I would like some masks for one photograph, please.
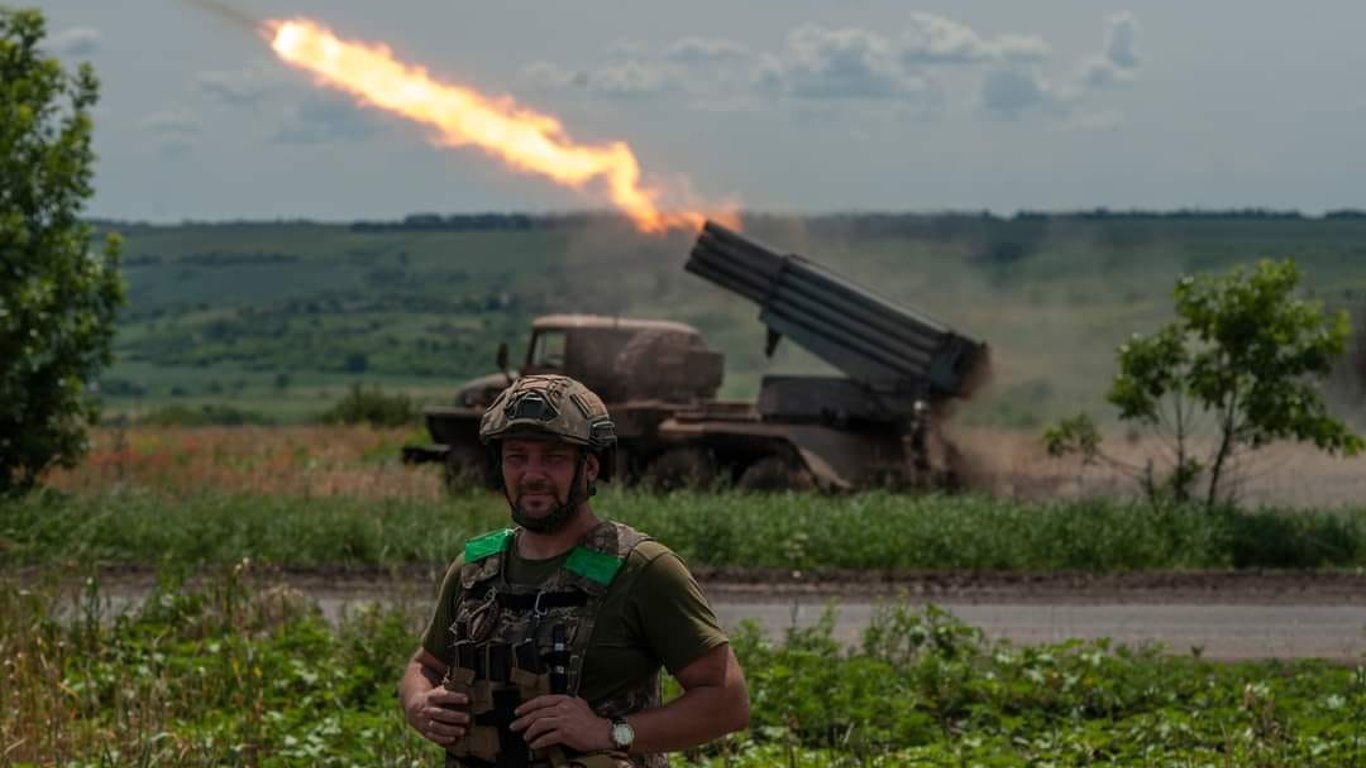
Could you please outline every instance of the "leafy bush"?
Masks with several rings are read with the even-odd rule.
[[[355,382],[344,397],[328,410],[321,414],[319,418],[323,423],[352,425],[367,424],[376,427],[393,427],[413,424],[421,414],[415,403],[405,394],[385,394],[379,385],[368,387]]]
[[[1232,458],[1282,439],[1310,443],[1331,454],[1353,456],[1366,447],[1365,441],[1331,413],[1318,386],[1347,348],[1351,325],[1346,311],[1325,314],[1322,305],[1295,297],[1301,277],[1294,260],[1261,260],[1254,270],[1237,269],[1224,276],[1181,277],[1173,291],[1177,318],[1149,336],[1136,335],[1118,349],[1119,370],[1105,398],[1119,409],[1119,419],[1162,438],[1172,455],[1170,467],[1157,477],[1151,467],[1127,466],[1100,450],[1097,426],[1085,414],[1066,419],[1046,431],[1044,438],[1051,455],[1078,453],[1088,462],[1100,460],[1125,469],[1139,479],[1151,500],[1167,497],[1183,503],[1196,497],[1197,485],[1205,477],[1207,509],[1235,500],[1225,487]],[[1203,431],[1213,436],[1214,449],[1199,457],[1195,439]]]

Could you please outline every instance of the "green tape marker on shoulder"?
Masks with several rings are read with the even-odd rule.
[[[617,557],[587,549],[583,547],[576,547],[569,556],[564,565],[564,569],[605,586],[610,585],[623,564],[623,560]]]
[[[481,535],[466,542],[464,552],[464,559],[466,563],[473,563],[504,551],[509,545],[513,537],[513,529],[505,529]]]

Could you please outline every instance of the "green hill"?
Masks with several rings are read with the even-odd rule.
[[[159,226],[98,222],[98,230],[123,233],[130,302],[120,320],[116,363],[100,384],[112,411],[138,411],[170,403],[226,402],[288,421],[320,410],[355,379],[402,389],[428,401],[444,400],[460,380],[492,370],[496,344],[506,340],[519,360],[530,318],[543,312],[576,311],[676,319],[695,324],[728,358],[726,396],[751,396],[763,372],[821,370],[821,364],[786,342],[773,362],[762,357],[763,333],[755,307],[683,271],[692,235],[646,236],[607,216],[541,217],[415,217],[395,224],[232,223]],[[804,218],[757,216],[746,219],[745,233],[780,250],[796,252],[990,343],[995,354],[996,384],[967,414],[975,420],[1023,426],[1097,400],[1113,368],[1113,348],[1132,332],[1150,329],[1170,315],[1169,289],[1180,272],[1226,269],[1264,257],[1296,257],[1306,275],[1307,291],[1336,306],[1366,303],[1366,216],[1311,218],[1255,211],[1225,214],[942,215],[871,215]]]

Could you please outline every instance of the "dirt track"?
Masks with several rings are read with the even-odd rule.
[[[731,627],[744,619],[756,619],[772,634],[814,623],[828,604],[838,609],[837,638],[852,645],[878,605],[903,599],[913,604],[936,603],[989,634],[1023,644],[1106,637],[1131,645],[1159,643],[1175,654],[1196,651],[1212,659],[1284,658],[1319,657],[1345,663],[1366,660],[1366,572],[1218,572],[1095,574],[834,573],[814,576],[762,571],[699,572],[700,577],[724,624]],[[337,617],[355,605],[378,601],[407,603],[420,612],[430,601],[440,574],[426,568],[397,573],[317,572],[256,574],[262,584],[287,584],[315,598],[328,616]],[[103,594],[116,606],[139,600],[152,586],[152,576],[139,572],[110,573],[101,580]]]

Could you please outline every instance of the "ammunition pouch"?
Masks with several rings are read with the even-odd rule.
[[[528,639],[514,646],[499,642],[477,645],[467,639],[454,644],[456,665],[450,668],[443,683],[448,690],[465,694],[469,700],[470,727],[465,736],[447,751],[460,760],[462,765],[486,765],[502,768],[531,768],[538,765],[563,765],[552,760],[550,755],[540,756],[528,747],[520,734],[513,734],[508,726],[516,719],[515,710],[524,702],[552,692],[552,682],[533,639]]]
[[[563,568],[546,581],[535,585],[511,584],[502,578],[502,559],[513,542],[513,530],[496,532],[467,541],[451,629],[450,662],[443,686],[468,698],[469,727],[464,737],[447,749],[447,768],[632,768],[643,765],[664,768],[668,762],[662,755],[632,756],[613,751],[580,755],[560,746],[534,752],[510,726],[520,704],[546,694],[578,695],[582,664],[604,594],[631,550],[646,537],[626,527],[606,521],[589,533],[567,557]],[[658,704],[658,680],[655,676],[642,688],[594,705],[605,715],[622,714]]]

